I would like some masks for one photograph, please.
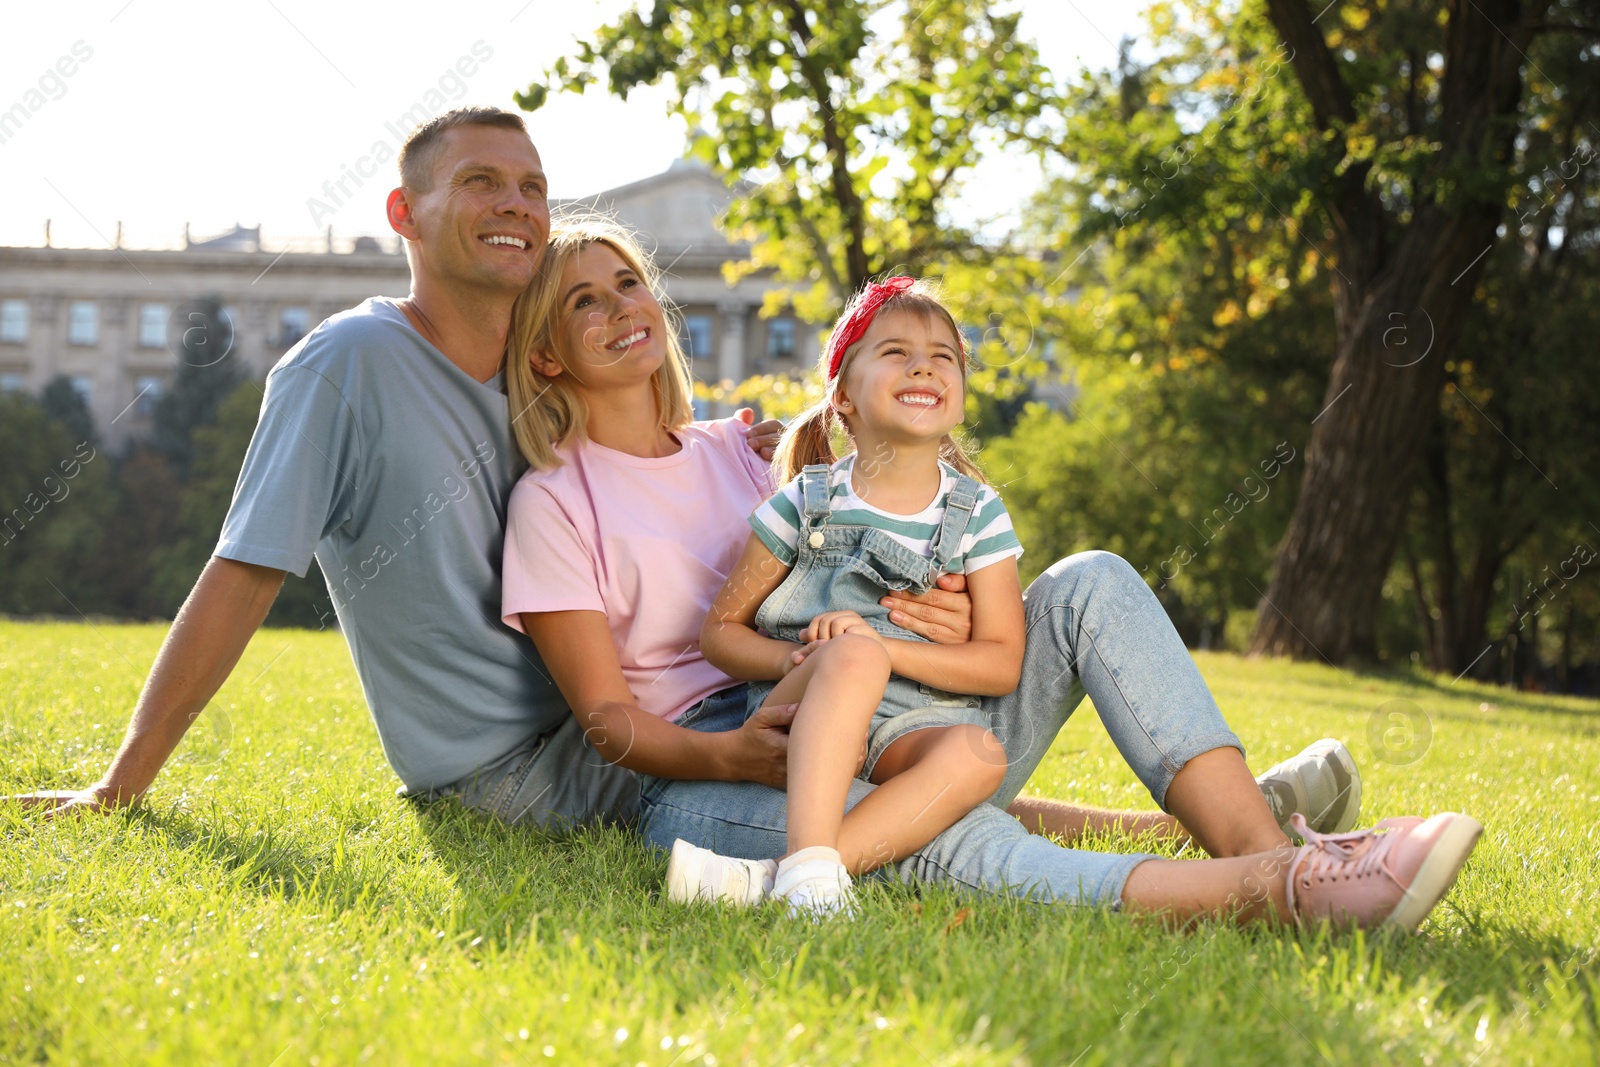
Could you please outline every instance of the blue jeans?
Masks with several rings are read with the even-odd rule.
[[[1118,905],[1128,874],[1149,855],[1109,854],[1063,848],[1029,832],[1003,809],[1013,801],[1085,694],[1091,696],[1112,740],[1159,806],[1174,776],[1191,758],[1220,747],[1244,748],[1227,726],[1191,658],[1150,589],[1128,563],[1111,552],[1079,553],[1056,563],[1025,591],[1027,642],[1021,686],[1010,695],[984,700],[990,728],[1005,746],[1009,767],[999,791],[922,849],[884,869],[884,875],[903,882],[948,881],[977,891],[1013,893],[1040,902]],[[759,784],[646,779],[641,792],[641,832],[649,844],[668,849],[676,837],[725,854],[753,858],[779,857],[785,853],[785,793]],[[738,728],[744,713],[732,701],[714,701],[690,711],[678,724],[710,732]],[[875,787],[858,779],[852,783],[847,804],[851,807]]]

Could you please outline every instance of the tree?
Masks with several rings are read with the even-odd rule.
[[[636,86],[667,83],[673,92],[672,110],[697,131],[692,150],[724,171],[757,180],[727,211],[728,232],[756,239],[745,270],[773,270],[794,284],[797,310],[819,320],[872,277],[898,267],[921,274],[973,255],[977,242],[948,218],[947,206],[989,140],[1024,136],[1054,91],[1032,45],[1018,37],[1018,15],[996,13],[988,3],[947,0],[829,4],[814,0],[735,4],[656,1],[647,13],[631,10],[563,58],[515,100],[527,111],[541,107],[551,89],[580,92],[599,82],[623,98]]]
[[[244,376],[232,354],[233,326],[215,298],[196,300],[174,317],[178,366],[172,384],[155,405],[149,448],[169,461],[180,479],[185,478],[194,459],[194,435],[196,430],[215,421],[222,402],[240,384]]]
[[[1414,598],[1428,666],[1453,675],[1472,669],[1484,678],[1502,673],[1486,649],[1528,635],[1554,590],[1562,590],[1585,566],[1561,566],[1582,543],[1600,551],[1600,531],[1585,524],[1600,514],[1600,444],[1592,430],[1600,421],[1600,363],[1581,356],[1593,345],[1594,313],[1600,294],[1600,215],[1582,171],[1543,184],[1544,195],[1524,202],[1548,202],[1543,220],[1530,217],[1522,241],[1511,243],[1493,261],[1462,330],[1455,359],[1447,362],[1445,392],[1425,448],[1411,515],[1402,536],[1403,580]],[[1557,621],[1567,635],[1593,620],[1577,613],[1582,600],[1563,591]],[[1529,578],[1507,581],[1508,565]],[[1534,665],[1523,660],[1516,673],[1524,676]],[[1564,139],[1559,124],[1550,131],[1558,143]]]
[[[95,558],[111,505],[109,460],[84,438],[50,416],[38,401],[21,395],[0,395],[0,484],[0,564],[0,612],[20,614],[50,613],[69,616],[100,610],[100,591],[75,578],[85,562]]]
[[[1465,321],[1486,268],[1508,250],[1495,242],[1512,190],[1544,161],[1533,151],[1556,98],[1593,99],[1582,36],[1539,34],[1569,21],[1550,4],[1524,16],[1518,4],[1446,4],[1444,9],[1400,0],[1309,6],[1301,0],[1247,0],[1241,5],[1198,1],[1155,4],[1150,14],[1157,59],[1143,68],[1126,60],[1115,78],[1093,79],[1065,97],[1059,153],[1083,188],[1078,210],[1064,213],[1091,269],[1096,242],[1122,250],[1142,244],[1213,242],[1217,272],[1236,278],[1239,313],[1249,315],[1303,285],[1327,287],[1330,326],[1310,349],[1327,366],[1316,404],[1306,412],[1305,479],[1258,612],[1253,651],[1339,659],[1376,653],[1375,628],[1382,592]],[[1522,54],[1536,38],[1537,70],[1561,72],[1555,85],[1539,73],[1525,95]],[[1220,243],[1221,233],[1269,229],[1281,236]],[[1206,280],[1195,279],[1202,307],[1212,306]],[[1192,313],[1192,299],[1170,318],[1174,326]]]
[[[51,379],[40,393],[39,402],[44,414],[59,425],[77,442],[95,443],[97,439],[94,428],[92,415],[78,390],[73,386],[71,378],[65,375],[58,374]]]
[[[177,529],[171,542],[153,553],[150,594],[167,615],[176,612],[212,554],[232,499],[233,491],[258,419],[262,396],[261,387],[252,380],[238,383],[218,407],[216,419],[193,432],[194,463],[180,492]],[[301,626],[321,628],[331,624],[334,612],[319,568],[313,567],[304,578],[289,574],[266,621],[268,625]]]
[[[1293,53],[1290,61],[1312,112],[1318,148],[1302,157],[1331,231],[1335,268],[1335,351],[1321,418],[1312,429],[1301,496],[1280,550],[1251,644],[1254,652],[1342,659],[1375,653],[1374,626],[1377,607],[1460,330],[1506,215],[1507,195],[1515,180],[1516,141],[1537,126],[1538,110],[1523,107],[1524,77],[1544,77],[1527,55],[1538,33],[1561,28],[1574,9],[1592,4],[1528,4],[1507,0],[1454,0],[1442,8],[1397,2],[1338,6],[1323,29],[1304,0],[1267,0],[1267,15]],[[1421,358],[1398,358],[1389,343],[1398,322],[1418,332],[1425,322],[1434,344]],[[1588,50],[1584,37],[1568,34],[1544,42],[1552,52]]]

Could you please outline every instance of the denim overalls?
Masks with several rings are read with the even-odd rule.
[[[980,494],[979,482],[960,474],[950,493],[939,529],[930,546],[933,558],[923,557],[877,528],[832,522],[828,465],[812,465],[802,471],[803,508],[797,546],[798,558],[784,582],[766,599],[756,615],[756,624],[777,639],[795,641],[815,617],[828,611],[853,610],[879,633],[895,639],[922,641],[926,639],[891,622],[879,599],[891,591],[926,592],[959,550]],[[871,721],[867,758],[861,776],[867,779],[889,743],[920,728],[966,724],[990,727],[980,697],[950,693],[894,674]],[[748,710],[753,713],[765,700],[776,682],[759,682],[750,684]]]

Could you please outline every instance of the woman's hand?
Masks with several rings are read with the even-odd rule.
[[[737,746],[732,762],[738,773],[731,780],[745,780],[758,782],[780,790],[786,789],[788,730],[798,704],[762,706],[734,733]]]
[[[878,603],[890,609],[890,621],[936,643],[947,644],[961,644],[972,640],[972,605],[964,574],[944,574],[937,579],[936,587],[923,594],[901,593],[882,598]]]

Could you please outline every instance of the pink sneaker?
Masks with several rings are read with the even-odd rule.
[[[1448,812],[1425,820],[1415,817],[1388,818],[1371,830],[1324,835],[1310,829],[1298,812],[1290,821],[1307,843],[1297,850],[1287,876],[1287,904],[1297,922],[1310,923],[1326,920],[1338,925],[1399,927],[1411,932],[1449,890],[1481,834],[1483,826],[1470,816]]]

